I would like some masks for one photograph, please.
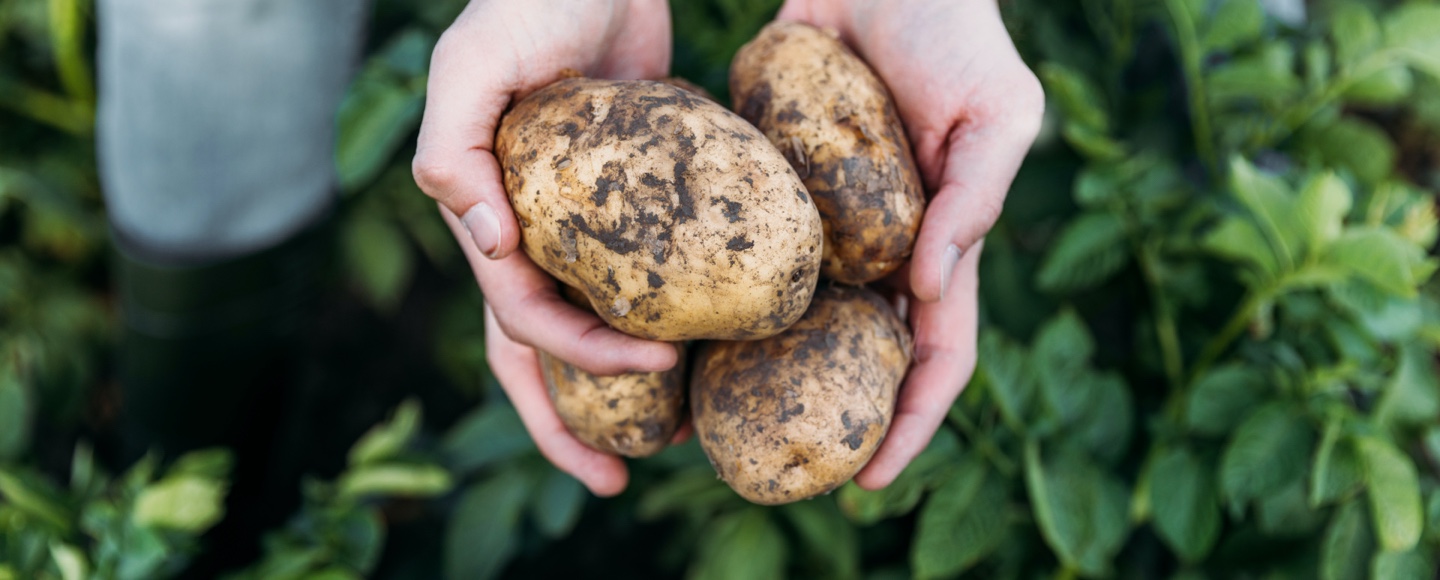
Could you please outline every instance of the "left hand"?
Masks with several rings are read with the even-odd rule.
[[[855,479],[859,486],[871,490],[886,487],[928,443],[975,369],[978,320],[978,267],[983,238],[1000,215],[1005,195],[1040,127],[1045,98],[1038,79],[1022,61],[1002,23],[996,0],[788,0],[776,19],[798,21],[833,30],[869,64],[888,86],[910,139],[927,190],[932,192],[909,265],[886,280],[908,300],[909,319],[915,337],[915,362],[902,387],[890,431],[877,453]]]

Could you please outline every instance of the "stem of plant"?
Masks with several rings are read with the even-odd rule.
[[[1166,0],[1165,5],[1175,26],[1176,38],[1185,75],[1189,96],[1189,103],[1196,150],[1198,155],[1208,168],[1214,171],[1218,166],[1208,106],[1205,96],[1205,84],[1202,75],[1202,53],[1194,22],[1189,13],[1180,0]]]
[[[1274,291],[1268,290],[1252,292],[1244,303],[1237,310],[1218,334],[1209,341],[1202,350],[1191,370],[1190,382],[1194,381],[1206,371],[1243,332],[1261,303],[1272,295]]]
[[[1386,51],[1382,50],[1372,54],[1356,65],[1342,69],[1323,89],[1311,94],[1297,106],[1291,109],[1271,126],[1271,130],[1265,132],[1263,142],[1251,143],[1252,148],[1273,145],[1287,138],[1317,114],[1327,105],[1338,99],[1354,84],[1397,63],[1401,57],[1394,51]]]
[[[948,415],[949,419],[972,443],[1000,472],[1008,477],[1013,476],[1016,472],[1015,462],[1004,453],[985,432],[978,428],[970,418],[957,407],[952,407]]]
[[[1156,335],[1162,355],[1162,362],[1171,390],[1183,388],[1184,368],[1183,358],[1176,325],[1161,286],[1156,266],[1157,259],[1151,251],[1138,241],[1132,238],[1132,245],[1140,262],[1142,273],[1152,299]]]

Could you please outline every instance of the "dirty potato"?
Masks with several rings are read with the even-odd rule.
[[[666,447],[683,419],[685,349],[683,344],[676,344],[680,357],[676,367],[664,372],[623,374],[616,376],[595,376],[543,352],[539,352],[543,377],[550,397],[560,418],[571,434],[590,447],[603,452],[636,458],[654,455]]]
[[[911,254],[924,209],[924,192],[906,135],[886,86],[865,63],[836,38],[812,26],[793,22],[776,22],[766,26],[754,40],[742,47],[731,64],[730,89],[739,114],[762,130],[770,141],[783,153],[802,178],[824,219],[825,239],[822,276],[841,282],[857,285],[878,279],[900,267]]]
[[[721,106],[687,91],[654,81],[609,81],[570,77],[545,87],[519,102],[502,120],[495,145],[507,192],[522,229],[522,246],[532,260],[561,281],[583,290],[601,318],[617,330],[647,339],[670,341],[705,339],[743,340],[773,336],[803,315],[816,285],[823,243],[820,217],[795,171],[755,128]]]
[[[682,89],[703,97],[709,100],[718,102],[712,94],[704,88],[688,80],[681,77],[667,77],[660,79],[660,82]]]
[[[871,290],[838,286],[821,289],[803,318],[783,333],[764,340],[744,342],[709,342],[700,347],[691,381],[691,410],[697,436],[720,477],[748,501],[770,505],[791,502],[825,493],[846,482],[867,463],[886,434],[895,404],[898,388],[911,360],[909,331],[885,300]]]

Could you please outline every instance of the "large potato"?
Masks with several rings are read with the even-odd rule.
[[[599,451],[631,457],[647,457],[663,451],[683,419],[685,351],[683,344],[677,344],[680,354],[679,363],[669,371],[650,373],[631,373],[608,377],[592,375],[546,353],[540,352],[542,373],[551,399],[559,416],[569,431],[585,444]]]
[[[785,332],[765,340],[742,342],[712,342],[702,345],[691,380],[691,410],[697,436],[720,477],[748,501],[768,505],[786,503],[825,493],[846,482],[866,464],[883,439],[891,419],[898,389],[911,360],[909,331],[885,300],[869,289],[832,287],[820,289],[805,316]]]
[[[886,87],[866,64],[837,39],[812,26],[793,22],[775,22],[765,27],[756,38],[740,49],[732,63],[730,81],[732,96],[740,114],[764,132],[802,177],[824,220],[825,236],[823,276],[842,282],[857,285],[878,279],[902,266],[911,253],[925,207],[923,189],[904,130]]]
[[[816,285],[823,243],[820,217],[794,170],[754,127],[717,104],[679,88],[652,81],[612,81],[572,78],[553,83],[521,101],[502,119],[496,146],[506,189],[522,229],[522,246],[533,261],[564,283],[580,288],[606,323],[623,332],[652,340],[753,339],[774,335],[803,315]]]

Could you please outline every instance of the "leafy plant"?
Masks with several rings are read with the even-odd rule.
[[[1047,88],[1047,125],[1019,175],[983,258],[979,370],[928,447],[890,487],[872,493],[850,484],[817,500],[776,508],[747,505],[717,480],[694,441],[631,464],[631,485],[619,498],[598,500],[545,461],[487,373],[478,296],[446,228],[409,176],[409,160],[433,42],[464,3],[377,2],[367,58],[339,114],[340,244],[345,280],[390,332],[413,328],[414,304],[436,298],[433,356],[468,407],[453,427],[438,419],[420,429],[418,407],[407,405],[352,447],[340,476],[306,484],[304,508],[267,538],[265,556],[236,577],[399,576],[385,561],[433,558],[432,573],[469,578],[577,573],[708,578],[807,577],[1214,577],[1433,578],[1440,549],[1440,306],[1435,282],[1436,190],[1440,185],[1440,6],[1433,1],[1327,0],[1298,13],[1251,0],[1014,0],[1002,4],[1015,42]],[[193,455],[162,471],[148,460],[114,480],[101,476],[82,445],[65,467],[76,434],[104,427],[106,354],[114,318],[102,261],[107,246],[90,141],[94,107],[85,1],[0,2],[0,290],[0,577],[165,576],[201,548],[195,538],[221,515],[213,509],[175,509],[178,498],[216,507],[228,483],[222,454]],[[729,58],[778,10],[778,0],[675,2],[675,71],[723,97]],[[416,504],[443,516],[414,527],[391,525],[390,516]]]

